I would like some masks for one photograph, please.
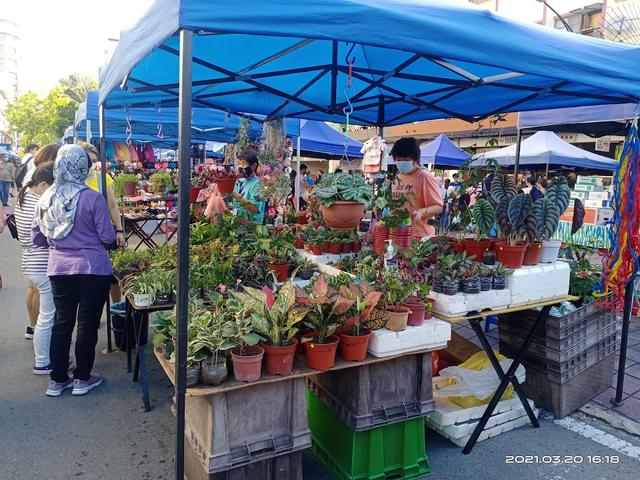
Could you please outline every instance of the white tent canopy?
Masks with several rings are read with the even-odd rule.
[[[587,169],[614,171],[618,163],[612,159],[586,151],[564,141],[553,132],[545,131],[540,131],[522,141],[521,146],[519,166],[555,165]],[[472,166],[484,166],[487,159],[496,159],[501,166],[514,166],[516,156],[516,144],[508,147],[475,155],[473,159]]]

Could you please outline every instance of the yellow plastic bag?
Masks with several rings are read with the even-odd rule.
[[[489,403],[499,385],[500,380],[487,355],[484,351],[479,351],[459,366],[448,367],[440,371],[440,381],[436,384],[436,388],[447,397],[451,402],[464,408],[469,408]],[[499,353],[494,352],[505,373],[513,361],[505,357]],[[513,394],[513,385],[509,384],[500,400],[508,400]],[[519,366],[515,373],[519,382],[523,382],[525,378],[524,367]]]

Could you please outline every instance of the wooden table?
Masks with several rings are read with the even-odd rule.
[[[464,316],[447,317],[433,312],[434,317],[453,324],[467,320],[478,337],[484,350],[501,381],[497,389],[463,450],[464,455],[470,453],[508,386],[511,382],[533,426],[538,429],[539,424],[515,375],[516,370],[520,365],[532,342],[538,328],[546,322],[551,307],[564,301],[578,300],[578,297],[567,295],[560,298],[523,305],[499,309],[490,309],[474,312],[470,312]],[[505,374],[480,324],[485,317],[493,315],[500,315],[533,309],[542,307],[542,309],[511,365]]]

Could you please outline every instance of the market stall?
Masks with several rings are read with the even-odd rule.
[[[432,141],[426,144],[421,146],[421,163],[424,165],[432,165],[436,167],[461,167],[467,163],[470,157],[468,153],[458,147],[445,135],[441,134]]]
[[[472,7],[431,1],[428,5],[395,1],[393,9],[375,4],[335,0],[317,5],[283,2],[256,18],[254,14],[261,6],[257,3],[179,1],[162,0],[153,4],[141,23],[124,32],[111,62],[105,67],[101,80],[101,103],[104,108],[178,98],[180,106],[180,199],[187,198],[191,103],[207,103],[207,96],[216,95],[216,104],[235,111],[259,113],[272,117],[285,115],[384,126],[432,118],[451,117],[473,120],[499,112],[569,106],[637,101],[640,91],[634,68],[640,54],[636,47],[607,43],[595,39],[547,31],[536,26],[517,23]],[[183,476],[184,429],[188,312],[187,308],[189,228],[186,202],[180,202],[178,242],[177,356],[176,365],[177,415],[177,475]],[[343,28],[345,16],[350,19],[350,29]]]

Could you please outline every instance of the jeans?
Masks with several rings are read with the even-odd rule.
[[[34,331],[33,343],[35,356],[35,367],[42,367],[48,366],[50,362],[50,351],[51,333],[54,321],[56,311],[54,303],[50,279],[46,274],[35,275],[30,273],[26,278],[37,288],[40,297],[37,321]]]
[[[8,181],[0,181],[0,202],[5,206],[9,206],[9,196],[12,185],[12,182]]]
[[[56,315],[51,337],[50,355],[52,368],[51,379],[57,382],[65,382],[68,378],[68,367],[70,346],[73,331],[77,320],[77,328],[75,348],[76,368],[73,373],[76,380],[89,380],[94,363],[99,324],[108,294],[112,276],[84,275],[62,275],[50,277],[56,311]]]

